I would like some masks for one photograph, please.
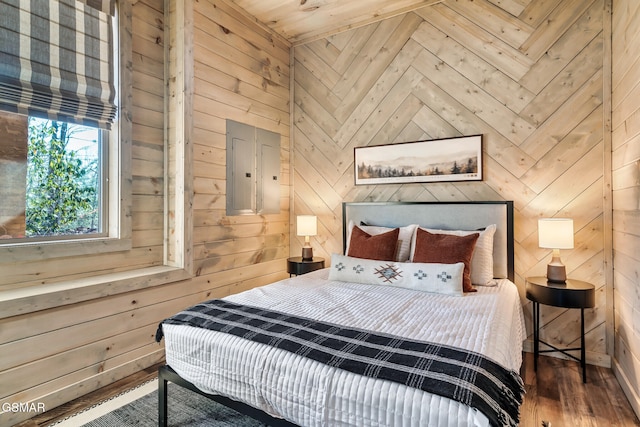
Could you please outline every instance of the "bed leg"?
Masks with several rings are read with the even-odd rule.
[[[167,386],[168,380],[164,377],[163,373],[164,373],[163,367],[160,367],[158,374],[158,427],[167,427],[167,420],[168,416],[167,409]]]

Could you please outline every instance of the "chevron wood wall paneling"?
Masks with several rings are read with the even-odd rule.
[[[543,275],[551,252],[537,248],[537,218],[551,216],[569,216],[575,220],[576,248],[561,254],[571,277],[594,283],[598,290],[597,307],[586,314],[588,361],[608,366],[610,359],[606,353],[603,221],[603,83],[611,77],[603,75],[605,0],[529,1],[508,2],[447,0],[383,21],[294,47],[293,120],[293,214],[316,214],[319,218],[319,233],[314,242],[315,254],[326,257],[342,250],[341,201],[450,200],[513,200],[516,208],[516,283],[521,291],[526,315],[530,322],[531,307],[524,297],[524,278],[529,275]],[[353,147],[473,134],[484,134],[484,182],[355,186],[353,174]],[[542,337],[558,345],[575,345],[579,339],[579,311],[542,307]],[[291,254],[298,254],[301,243],[292,232]]]

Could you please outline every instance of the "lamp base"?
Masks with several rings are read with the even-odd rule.
[[[549,264],[547,267],[547,280],[551,282],[558,283],[566,283],[566,269],[564,265],[555,265]]]
[[[313,257],[313,251],[312,247],[302,247],[302,261],[312,261]]]

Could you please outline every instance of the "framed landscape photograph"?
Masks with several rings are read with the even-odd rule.
[[[361,185],[468,181],[482,181],[482,135],[460,137],[432,140],[409,142],[366,147],[354,147],[355,185]]]

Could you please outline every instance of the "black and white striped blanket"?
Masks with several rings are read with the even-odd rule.
[[[487,416],[493,426],[518,426],[520,408],[524,391],[523,383],[519,375],[476,353],[453,347],[427,342],[414,341],[391,335],[352,328],[256,307],[237,304],[222,300],[211,300],[191,307],[160,323],[155,338],[159,343],[163,336],[162,324],[182,324],[230,334],[249,340],[273,346],[307,358],[357,374],[392,381],[455,400],[479,410]]]

